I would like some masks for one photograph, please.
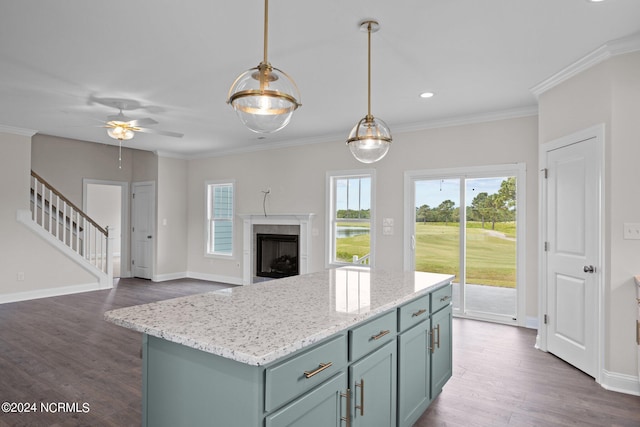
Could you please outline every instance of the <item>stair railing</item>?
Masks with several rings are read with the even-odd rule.
[[[108,227],[102,227],[45,180],[33,171],[31,171],[31,212],[34,222],[105,274],[110,274],[112,262],[109,245],[109,232]]]

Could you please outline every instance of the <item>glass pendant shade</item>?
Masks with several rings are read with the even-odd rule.
[[[231,104],[239,118],[246,127],[257,133],[270,133],[275,132],[285,127],[291,119],[293,112],[301,105],[299,101],[300,95],[295,82],[284,72],[266,63],[262,62],[259,66],[246,71],[238,77],[230,89],[227,103]]]
[[[131,140],[134,136],[134,131],[125,126],[116,125],[115,127],[107,129],[107,133],[111,138],[121,140]]]
[[[367,116],[358,122],[351,132],[347,141],[350,151],[357,160],[363,163],[373,163],[379,161],[387,154],[392,140],[389,128],[384,122],[371,116]]]

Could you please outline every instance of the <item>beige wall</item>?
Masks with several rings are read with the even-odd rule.
[[[187,266],[187,161],[173,158],[158,157],[158,175],[157,238],[156,243],[157,257],[155,279],[161,280],[188,276]]]
[[[640,52],[615,57],[575,76],[541,95],[539,100],[541,144],[601,123],[605,123],[605,267],[605,321],[606,335],[605,370],[637,377],[637,368],[635,338],[635,292],[633,276],[640,272],[640,240],[623,240],[623,222],[640,222],[640,197],[636,197],[634,186],[640,184],[638,172],[638,160],[640,156],[640,121],[637,116],[640,109]]]
[[[2,193],[2,202],[0,206],[0,278],[0,302],[15,299],[18,294],[31,293],[42,295],[53,289],[71,287],[78,285],[96,284],[96,278],[63,256],[42,239],[16,220],[17,210],[30,210],[30,201],[31,137],[0,132],[0,145],[2,152],[0,159],[0,181],[4,183]],[[18,280],[18,273],[24,273],[24,280]]]
[[[242,275],[242,220],[236,220],[235,257],[231,261],[204,257],[205,180],[236,179],[236,213],[262,213],[263,190],[271,188],[267,206],[269,213],[314,213],[310,271],[316,271],[325,267],[326,171],[364,169],[370,167],[354,160],[343,141],[330,142],[220,157],[205,158],[188,161],[188,267],[190,271],[240,280]],[[371,166],[376,169],[376,226],[376,266],[387,269],[403,269],[404,172],[410,170],[434,169],[503,164],[527,163],[527,202],[526,259],[527,317],[537,317],[537,117],[522,118],[396,134],[389,154],[381,161]],[[382,235],[382,218],[394,218],[394,235]]]

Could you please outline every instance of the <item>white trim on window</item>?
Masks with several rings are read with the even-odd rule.
[[[375,210],[376,212],[376,173],[375,169],[359,169],[355,170],[326,171],[326,223],[325,246],[326,250],[325,257],[325,264],[326,268],[347,265],[354,265],[351,263],[338,262],[334,260],[335,248],[335,238],[334,234],[335,228],[333,227],[335,207],[335,180],[342,178],[352,178],[367,177],[371,179],[370,190],[370,216],[369,220],[370,226],[370,251],[368,264],[364,266],[374,267],[375,263],[376,219]]]
[[[235,240],[236,230],[235,221],[236,201],[235,180],[230,179],[228,180],[209,180],[205,182],[205,212],[204,216],[205,220],[204,227],[204,248],[205,256],[215,258],[217,257],[226,259],[233,258],[235,253]],[[223,218],[212,218],[212,211],[213,207],[211,198],[213,189],[217,188],[221,189],[226,187],[231,187],[231,196],[230,207],[226,205],[227,211]],[[227,223],[227,232],[229,235],[226,245],[229,249],[221,250],[216,250],[211,227],[214,222]]]

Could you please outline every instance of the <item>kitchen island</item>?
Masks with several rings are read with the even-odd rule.
[[[451,275],[416,272],[388,272],[356,267],[346,267],[105,312],[108,321],[143,333],[143,426],[207,425],[231,427],[303,425],[307,426],[412,425],[451,376]]]

